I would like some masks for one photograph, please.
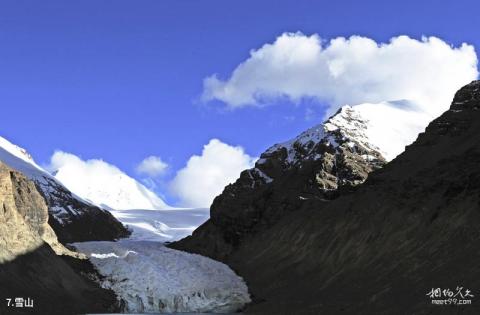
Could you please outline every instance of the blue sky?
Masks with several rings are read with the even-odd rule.
[[[480,43],[477,23],[480,6],[474,1],[381,1],[212,1],[208,0],[186,1],[175,0],[129,1],[118,0],[70,1],[30,1],[14,0],[0,2],[0,101],[2,113],[0,135],[27,148],[39,163],[47,163],[55,148],[87,158],[101,158],[133,175],[135,166],[148,155],[159,156],[170,165],[170,177],[194,154],[199,154],[210,139],[217,138],[231,145],[241,145],[250,156],[257,156],[271,144],[291,137],[320,121],[325,111],[324,107],[311,99],[292,106],[288,100],[277,100],[280,106],[251,107],[229,110],[218,101],[205,104],[200,101],[204,78],[215,73],[221,78],[227,78],[239,63],[248,58],[250,50],[271,42],[284,32],[300,31],[307,35],[315,33],[326,39],[357,34],[369,37],[379,42],[401,34],[419,39],[422,35],[435,35],[456,46],[465,41],[477,47]],[[307,108],[313,112],[313,119],[304,119]]]

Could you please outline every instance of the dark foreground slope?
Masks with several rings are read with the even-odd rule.
[[[93,312],[106,313],[118,311],[116,296],[112,291],[100,288],[88,275],[95,275],[96,272],[88,260],[83,260],[67,256],[57,256],[47,244],[44,244],[34,250],[19,256],[13,260],[0,264],[0,295],[1,301],[0,314],[56,314],[63,315],[89,313]],[[33,302],[33,308],[18,308],[13,306],[15,297],[30,298]],[[10,306],[7,306],[7,299],[12,299]]]
[[[344,195],[326,204],[312,200],[265,231],[245,237],[225,261],[245,278],[256,301],[247,309],[247,313],[284,314],[428,314],[451,313],[480,314],[480,84],[477,80],[458,91],[450,110],[431,123],[424,134],[400,156],[380,170],[376,171],[353,192]],[[473,291],[472,305],[460,306],[434,306],[427,294],[433,288],[452,289],[455,293],[457,285]],[[202,235],[197,235],[195,240],[181,244],[186,251],[202,251]]]
[[[76,314],[84,312],[100,312],[115,311],[116,298],[113,292],[102,289],[88,277],[97,276],[92,265],[80,255],[69,250],[59,243],[54,232],[48,223],[49,214],[47,204],[37,189],[34,182],[0,162],[0,314],[21,314],[25,313],[42,314]],[[33,299],[33,308],[19,308],[7,305],[7,299],[28,298]]]

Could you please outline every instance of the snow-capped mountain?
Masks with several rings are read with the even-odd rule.
[[[381,155],[385,160],[390,161],[403,151],[407,145],[413,142],[419,134],[434,117],[426,113],[422,113],[408,107],[410,103],[404,102],[406,108],[400,108],[388,102],[374,104],[366,103],[353,106],[347,105],[340,108],[337,113],[321,124],[307,130],[291,140],[273,146],[264,153],[271,154],[276,151],[284,149],[288,151],[287,164],[292,165],[306,158],[319,158],[313,155],[314,151],[312,145],[322,143],[326,143],[336,148],[341,144],[347,142],[350,147],[359,146],[368,151],[374,151]]]
[[[0,161],[14,169],[22,173],[30,179],[34,181],[39,190],[43,195],[48,205],[50,218],[49,223],[55,231],[60,241],[67,242],[93,240],[111,240],[128,235],[129,233],[124,226],[107,211],[74,194],[68,189],[58,180],[37,164],[26,150],[10,142],[4,138],[0,137]]]
[[[263,153],[253,169],[247,171],[248,176],[254,181],[254,186],[271,183],[276,177],[281,177],[286,170],[300,168],[307,162],[322,161],[327,162],[322,168],[322,174],[315,179],[325,189],[336,189],[346,183],[355,185],[364,181],[371,170],[379,167],[396,156],[404,150],[405,146],[411,143],[431,119],[429,115],[419,113],[415,111],[397,107],[386,102],[378,104],[366,103],[354,106],[345,105],[323,123],[309,129],[292,139],[272,146]]]
[[[370,103],[366,103],[353,106],[344,106],[340,111],[340,115],[336,115],[330,119],[325,124],[325,128],[329,129],[331,124],[349,134],[350,138],[353,138],[367,146],[376,149],[388,162],[404,151],[406,146],[414,142],[417,137],[436,116],[430,113],[419,111],[414,102],[403,101],[401,102],[386,102],[374,104]],[[359,126],[349,124],[347,112],[351,112],[350,116],[357,116],[358,120],[362,120],[364,124]]]
[[[428,114],[413,109],[414,104],[403,102],[402,107],[388,102],[378,103],[379,104],[366,103],[353,106],[346,105],[342,107],[332,116],[324,122],[305,131],[295,138],[272,146],[263,153],[253,169],[247,171],[250,177],[255,181],[255,185],[263,183],[270,183],[273,179],[281,174],[278,167],[283,170],[294,168],[301,168],[306,161],[324,160],[333,155],[332,165],[323,170],[332,176],[325,176],[335,180],[324,188],[335,189],[346,181],[350,184],[358,184],[364,181],[368,172],[391,160],[404,151],[405,147],[414,141],[418,135],[434,117]],[[348,165],[338,164],[338,158],[342,160],[355,160],[355,167],[360,167],[361,175]],[[351,176],[355,174],[360,176],[356,179],[343,177],[346,175]],[[342,165],[347,168],[342,170]]]
[[[310,177],[303,175],[302,169],[316,170],[323,177],[320,163],[310,169],[311,161],[296,161],[285,174],[258,188],[264,190],[252,200],[242,193],[242,183],[236,182],[237,191],[228,187],[216,202],[222,204],[212,208],[212,220],[194,232],[192,237],[171,246],[223,259],[246,280],[259,303],[250,305],[249,313],[296,314],[300,308],[309,314],[391,314],[436,313],[438,308],[425,301],[424,294],[410,293],[412,288],[432,282],[439,287],[448,287],[453,279],[462,279],[471,287],[480,287],[480,271],[477,267],[480,256],[478,227],[480,223],[480,136],[480,81],[474,81],[457,92],[449,110],[430,123],[423,133],[397,157],[382,169],[369,175],[367,182],[333,200],[325,200],[321,191],[295,204],[300,192],[310,185]],[[384,117],[385,133],[398,126],[393,118]],[[299,144],[289,156],[295,156],[306,147]],[[227,194],[236,192],[241,193],[226,202]],[[287,210],[294,213],[284,213],[288,202],[291,206]],[[288,182],[295,182],[298,187],[288,186]],[[405,303],[399,296],[407,298],[410,303]],[[471,313],[480,313],[478,309],[471,309]],[[228,227],[225,222],[237,222]],[[242,215],[236,207],[243,209]]]
[[[196,248],[196,252],[219,259],[225,259],[234,248],[241,242],[244,235],[261,231],[270,226],[289,213],[298,209],[304,204],[314,200],[321,200],[326,203],[345,191],[349,191],[366,180],[369,173],[381,167],[403,151],[406,145],[412,143],[433,117],[418,111],[414,103],[404,102],[371,104],[367,103],[354,106],[344,106],[323,123],[309,129],[292,139],[272,146],[261,155],[254,168],[242,172],[238,180],[225,188],[222,194],[216,197],[211,207],[211,219],[195,231],[192,236],[172,246],[181,249]],[[208,247],[195,246],[200,242],[209,243]]]
[[[116,167],[101,160],[96,159],[84,161],[72,154],[61,152],[56,152],[53,156],[51,161],[52,173],[56,179],[62,183],[70,190],[76,194],[103,208],[118,210],[138,209],[149,210],[158,210],[173,209],[159,197],[145,186]]]

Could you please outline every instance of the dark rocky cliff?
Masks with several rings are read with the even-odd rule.
[[[129,236],[130,232],[108,211],[91,204],[77,197],[65,187],[52,178],[48,177],[41,177],[43,178],[34,180],[37,186],[44,197],[49,208],[49,224],[54,230],[61,243],[69,243],[87,241],[110,241]]]
[[[178,243],[178,247],[188,251],[204,253],[223,259],[246,280],[256,301],[247,309],[247,313],[278,314],[478,314],[480,310],[480,266],[480,142],[480,82],[475,81],[458,91],[449,110],[429,125],[424,133],[405,152],[381,169],[371,173],[365,183],[329,202],[313,199],[261,231],[243,235],[240,243],[225,256],[214,251],[205,250],[207,243],[222,237],[222,232],[196,233],[189,240]],[[450,289],[455,292],[457,287],[472,290],[472,305],[454,306],[433,305],[427,293],[433,288]],[[229,218],[228,207],[215,215]]]

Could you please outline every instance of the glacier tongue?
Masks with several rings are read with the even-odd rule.
[[[121,240],[117,242],[85,242],[73,244],[79,251],[89,256],[90,260],[104,277],[101,281],[102,287],[114,290],[124,304],[124,312],[158,312],[162,313],[185,312],[200,312],[231,313],[239,310],[250,301],[247,287],[241,278],[234,273],[229,267],[224,264],[202,256],[166,248],[161,242]]]
[[[157,313],[196,312],[230,313],[241,309],[250,299],[246,285],[228,266],[205,257],[167,248],[163,242],[177,240],[191,234],[193,230],[207,220],[209,215],[208,209],[178,209],[174,210],[128,210],[112,211],[113,215],[134,231],[130,237],[116,242],[85,242],[73,244],[79,251],[87,255],[102,277],[99,281],[102,287],[114,290],[125,312]]]

